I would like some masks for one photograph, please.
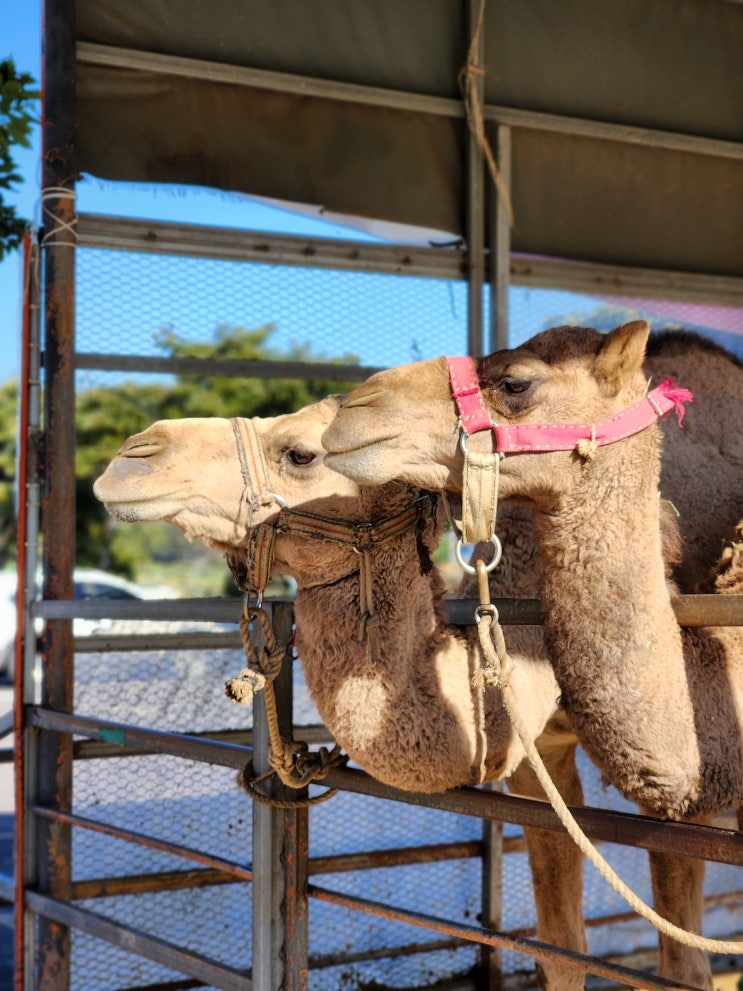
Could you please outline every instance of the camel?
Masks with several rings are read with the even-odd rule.
[[[338,399],[331,397],[298,413],[252,420],[265,458],[268,485],[291,511],[356,522],[384,520],[422,499],[418,523],[375,548],[372,561],[374,606],[378,624],[379,655],[372,663],[366,646],[359,644],[359,559],[351,547],[289,531],[277,530],[273,547],[273,570],[293,576],[298,585],[295,606],[298,648],[308,688],[328,729],[354,761],[381,781],[406,790],[429,792],[504,777],[510,790],[533,797],[544,797],[493,687],[482,696],[469,687],[480,658],[474,631],[446,625],[443,618],[443,584],[429,557],[442,532],[443,515],[418,488],[397,484],[363,488],[326,468],[320,437],[337,412]],[[247,512],[243,498],[245,486],[231,421],[215,418],[161,421],[127,440],[93,488],[113,516],[124,521],[169,520],[188,537],[224,551],[236,575],[244,571],[258,524],[278,518],[276,504]],[[512,644],[518,690],[542,755],[567,802],[582,805],[582,789],[575,763],[576,737],[557,705],[558,687],[540,646],[541,630],[520,627]],[[568,836],[547,830],[525,829],[535,893],[538,939],[584,954],[587,950],[582,913],[581,855]],[[514,506],[514,539],[506,545],[502,571],[508,588],[493,584],[494,594],[531,594],[533,542],[517,540],[521,512]],[[546,960],[539,967],[544,986],[552,991],[577,991],[584,986],[582,970]]]
[[[561,689],[561,701],[583,745],[606,778],[649,815],[701,821],[738,804],[743,796],[743,638],[738,628],[680,630],[672,610],[673,585],[668,583],[661,549],[659,488],[678,507],[684,543],[676,573],[680,586],[688,591],[714,567],[726,526],[740,517],[739,481],[743,450],[735,422],[740,420],[743,376],[736,360],[698,338],[662,337],[647,359],[648,324],[636,320],[604,336],[589,328],[559,327],[543,332],[520,347],[496,353],[475,363],[485,402],[493,420],[506,426],[523,423],[594,424],[623,410],[644,396],[648,366],[674,372],[696,395],[681,432],[673,423],[662,426],[667,450],[661,472],[660,427],[656,424],[610,445],[594,447],[581,456],[576,449],[506,454],[500,465],[500,496],[521,502],[532,511],[542,569],[540,586],[546,647]],[[327,465],[368,485],[396,479],[440,489],[462,489],[459,426],[443,358],[380,372],[346,396],[332,427],[323,435]],[[672,857],[668,862],[678,880],[677,906],[656,886],[661,870],[653,871],[657,911],[698,932],[701,922],[703,864]],[[666,974],[709,986],[702,957],[662,940],[661,965]],[[725,582],[724,556],[716,591],[736,591],[736,581]],[[676,913],[684,905],[685,923]]]

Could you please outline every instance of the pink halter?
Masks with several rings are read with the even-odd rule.
[[[685,411],[683,404],[694,399],[690,391],[675,384],[671,378],[667,378],[638,402],[614,415],[594,424],[567,423],[499,425],[493,422],[484,404],[473,359],[468,356],[447,359],[452,391],[459,413],[465,435],[492,428],[496,450],[502,457],[507,453],[565,451],[574,449],[581,440],[592,441],[598,446],[605,446],[644,430],[658,418],[675,409],[681,425]]]

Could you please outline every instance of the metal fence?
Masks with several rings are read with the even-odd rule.
[[[142,988],[309,988],[316,991],[378,987],[524,987],[536,984],[527,941],[536,924],[521,826],[558,828],[549,809],[486,789],[464,789],[441,797],[403,795],[350,768],[333,771],[328,781],[340,794],[307,812],[254,805],[234,779],[251,755],[258,769],[266,760],[263,706],[256,703],[255,717],[224,699],[223,683],[243,665],[236,631],[240,600],[168,600],[90,605],[49,596],[27,609],[24,686],[19,685],[19,764],[25,783],[17,875],[26,914],[19,928],[28,989],[39,966],[47,987],[103,991]],[[364,378],[369,368],[468,349],[467,288],[460,252],[319,241],[285,238],[82,216],[76,253],[75,393],[128,381],[168,381],[173,375],[314,376],[320,363],[351,356],[354,361],[329,368],[339,378]],[[579,816],[589,836],[620,839],[604,848],[616,870],[650,900],[645,850],[655,845],[709,858],[707,935],[738,933],[743,894],[734,865],[743,862],[738,834],[645,821],[582,760],[588,809]],[[514,343],[554,323],[600,323],[623,309],[650,315],[651,323],[701,328],[729,344],[740,327],[741,309],[714,307],[715,327],[704,325],[698,302],[658,303],[659,287],[624,298],[587,293],[591,272],[573,280],[580,291],[540,289],[538,261],[519,277],[517,261],[509,297],[509,339]],[[653,977],[622,971],[620,964],[652,969],[656,936],[589,869],[585,895],[593,973],[605,979],[656,987]],[[278,356],[253,368],[201,357],[188,362],[165,355],[157,334],[165,327],[194,344],[213,345],[219,326],[266,327]],[[281,687],[282,717],[297,737],[315,743],[326,738],[296,665]],[[71,642],[70,618],[97,612],[120,624],[98,641]],[[27,620],[45,617],[51,630],[39,670]],[[221,626],[194,634],[182,630],[185,619]],[[292,622],[288,605],[271,607],[281,628]],[[30,417],[26,443],[32,443],[39,425]],[[41,669],[41,696],[33,685]],[[142,624],[156,622],[156,637]]]

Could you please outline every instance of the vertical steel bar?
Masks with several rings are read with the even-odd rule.
[[[17,930],[22,930],[18,937],[16,979],[20,987],[33,987],[33,955],[26,950],[33,945],[33,916],[23,911],[23,893],[27,885],[37,885],[36,841],[34,817],[26,815],[26,793],[36,794],[34,762],[27,757],[34,752],[39,732],[25,724],[26,705],[38,700],[36,633],[31,607],[37,592],[36,584],[41,516],[41,402],[40,303],[41,283],[39,244],[34,240],[30,247],[27,326],[24,322],[22,393],[24,397],[21,410],[19,435],[23,457],[19,467],[19,492],[25,492],[25,501],[19,513],[18,559],[19,565],[18,588],[22,590],[22,606],[21,653],[16,652],[16,662],[22,670],[16,676],[17,716],[15,742],[19,751],[16,767],[16,837]],[[19,530],[23,520],[23,535]]]
[[[507,207],[502,198],[496,191],[493,200],[493,207],[490,214],[491,218],[490,257],[491,262],[490,273],[491,297],[490,324],[490,350],[496,350],[507,348],[509,343],[509,324],[508,293],[510,278],[510,253],[511,237],[510,220]],[[507,126],[498,126],[497,131],[497,165],[503,183],[510,196],[511,190],[511,129]]]
[[[75,526],[74,309],[75,235],[75,69],[76,9],[71,0],[45,0],[44,31],[42,126],[42,195],[45,278],[45,390],[44,598],[72,600]],[[28,799],[66,812],[71,808],[72,774],[72,741],[70,735],[43,732],[35,756],[36,790]],[[48,621],[43,643],[41,701],[44,706],[64,711],[72,711],[73,636],[71,620]],[[40,891],[63,899],[70,896],[71,839],[69,827],[52,822],[36,823],[37,886]],[[36,986],[41,991],[61,991],[69,987],[69,928],[42,917],[38,921],[37,971]]]
[[[307,870],[308,850],[306,809],[286,810],[255,801],[253,810],[253,985],[256,991],[305,991],[307,980]],[[274,685],[279,723],[283,735],[290,736],[292,721],[292,673],[289,651]],[[253,761],[255,774],[268,770],[268,734],[264,697],[260,693],[254,703],[254,738]],[[291,608],[273,607],[272,620],[278,638],[289,642],[292,620]],[[303,797],[307,792],[285,788],[274,777],[270,781],[271,795],[279,799]]]
[[[308,893],[309,838],[308,831],[309,813],[307,808],[298,807],[284,812],[284,852],[283,865],[284,881],[283,926],[284,991],[306,991],[308,984]],[[291,650],[288,646],[283,667],[276,686],[277,705],[282,733],[288,737],[292,734],[293,720],[293,678]],[[279,638],[289,645],[293,626],[293,607],[287,603],[277,607],[274,627]],[[301,799],[307,795],[307,790],[293,791],[282,787],[282,791],[288,792],[290,797]]]
[[[33,275],[34,254],[31,233],[26,231],[23,242],[22,362],[19,393],[19,418],[17,467],[17,490],[20,496],[17,517],[17,578],[16,601],[16,635],[14,671],[14,774],[15,828],[14,871],[15,883],[14,902],[16,923],[14,938],[14,986],[17,991],[22,991],[24,980],[24,968],[26,927],[24,923],[24,886],[29,880],[26,870],[25,803],[24,769],[25,765],[24,716],[25,695],[23,654],[28,606],[26,596],[27,552],[29,513],[29,478],[33,469],[30,464],[29,440],[31,413],[31,374],[32,301],[35,290]]]
[[[484,352],[483,327],[483,290],[485,278],[485,257],[484,253],[485,239],[485,189],[483,156],[476,136],[470,128],[467,134],[467,162],[465,195],[466,205],[468,302],[468,353],[473,356],[481,356]],[[486,0],[467,0],[467,37],[472,39],[475,34],[481,6]],[[484,91],[484,80],[481,73],[472,73],[470,83],[476,93],[476,98],[482,106]],[[483,66],[484,44],[484,30],[477,37],[477,64]]]
[[[282,890],[280,883],[281,839],[275,825],[279,815],[278,810],[254,799],[252,813],[253,841],[252,930],[253,939],[252,956],[252,979],[254,991],[279,991],[283,978],[283,968],[280,956],[281,945],[276,942],[276,920],[280,919]],[[259,775],[270,769],[268,726],[264,694],[260,693],[253,699],[253,773]],[[261,646],[262,631],[256,623],[253,634],[257,646]],[[261,786],[265,792],[273,793],[272,777]],[[263,607],[270,611],[270,603]]]
[[[482,897],[482,919],[484,927],[498,931],[502,931],[503,885],[503,824],[492,820],[484,820],[482,824],[483,834]],[[489,991],[499,991],[502,985],[502,950],[497,946],[483,947],[481,949],[481,961],[484,975],[482,985]],[[502,791],[502,782],[493,782],[488,787],[492,790]]]

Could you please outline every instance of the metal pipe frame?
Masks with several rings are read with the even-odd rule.
[[[344,102],[459,119],[465,115],[460,100],[273,71],[83,42],[77,42],[77,59],[79,63],[176,76]],[[483,112],[484,119],[491,123],[532,130],[539,130],[738,160],[743,159],[743,143],[712,139],[686,134],[523,110],[505,106],[484,104]]]
[[[264,981],[281,981],[281,970],[289,964],[294,987],[306,986],[307,954],[295,952],[302,947],[302,927],[306,918],[306,893],[315,895],[320,890],[307,885],[308,866],[305,847],[294,823],[267,823],[267,842],[256,835],[257,850],[253,878],[262,877],[263,892],[255,898],[279,905],[277,920],[289,908],[289,918],[299,919],[298,944],[292,937],[292,926],[259,926],[254,938],[254,966],[251,985],[229,968],[124,926],[117,925],[92,913],[56,899],[27,892],[27,904],[49,920],[65,921],[118,946],[123,938],[127,948],[199,978],[208,966],[211,982],[223,988],[233,987],[232,981],[242,979],[243,984],[234,986],[260,988]],[[743,864],[743,837],[735,832],[591,810],[575,810],[580,823],[592,837],[656,848]],[[241,746],[139,728],[34,707],[29,713],[29,725],[57,732],[90,736],[123,746],[141,745],[151,752],[167,753],[223,766],[242,767],[251,752]],[[438,796],[412,795],[379,784],[362,772],[340,768],[330,774],[327,784],[357,792],[474,815],[490,821],[508,820],[549,828],[562,828],[547,804],[468,788]],[[405,914],[405,921],[428,926],[457,938],[469,938],[491,947],[507,947],[541,957],[553,954],[583,967],[585,960],[516,936],[472,927],[453,927],[444,921]],[[161,847],[217,869],[227,869],[234,880],[248,878],[245,869],[188,849]],[[638,973],[588,958],[588,970],[630,983],[637,980]],[[320,897],[366,911],[379,911],[387,917],[404,917],[391,909],[328,892]],[[37,809],[38,815],[109,833],[108,826],[50,809]],[[111,830],[111,834],[155,846],[163,843],[128,831]],[[293,866],[305,863],[300,876],[281,874],[282,859]],[[262,808],[269,819],[287,814],[282,810]],[[644,986],[665,987],[666,983],[649,984],[656,979],[643,977]],[[264,960],[270,946],[275,956],[271,962]],[[323,867],[334,869],[330,857]],[[375,858],[368,866],[378,866]]]
[[[74,250],[67,234],[76,220],[73,199],[76,170],[74,140],[75,62],[187,77],[462,119],[461,101],[76,42],[74,3],[46,0],[45,33],[44,161],[46,273],[45,419],[47,431],[44,601],[27,610],[27,615],[45,617],[42,705],[24,705],[22,724],[26,747],[21,769],[30,784],[23,808],[33,813],[26,835],[32,842],[21,879],[27,944],[17,967],[16,987],[63,991],[69,986],[69,926],[230,991],[306,991],[308,965],[307,922],[308,896],[425,927],[442,935],[441,946],[470,940],[489,948],[507,947],[543,959],[558,959],[621,982],[661,989],[669,982],[488,928],[469,927],[343,895],[309,884],[307,809],[283,809],[254,803],[254,861],[252,870],[197,851],[71,814],[72,763],[75,733],[113,751],[159,753],[242,769],[252,751],[234,742],[167,733],[74,714],[72,617],[96,614],[73,600],[74,528],[74,375],[75,369],[167,371],[183,374],[302,374],[297,362],[225,369],[230,363],[199,361],[192,367],[176,360],[76,353],[74,339]],[[256,261],[469,280],[469,351],[483,354],[482,287],[489,276],[495,309],[503,316],[509,283],[607,293],[743,304],[743,280],[581,265],[513,256],[496,206],[493,256],[484,251],[485,197],[480,153],[470,139],[465,197],[468,213],[468,251],[386,246],[282,237],[84,216],[79,225],[81,246]],[[179,855],[203,865],[200,871],[168,872],[161,878],[94,879],[86,896],[148,885],[253,881],[253,962],[249,972],[239,971],[72,904],[85,888],[74,884],[69,870],[72,827],[92,829]],[[593,809],[573,810],[590,838],[743,865],[743,835],[731,830],[675,823]],[[511,128],[539,130],[741,160],[743,144],[491,106],[483,106],[484,119],[497,128],[499,164],[508,179]],[[555,830],[563,828],[547,803],[468,787],[436,796],[403,793],[347,767],[329,773],[325,784],[356,793],[480,817],[485,825],[484,851],[493,828],[503,820]],[[262,702],[256,705],[252,757],[256,772],[267,767],[267,736]],[[375,369],[313,364],[311,372],[334,380],[364,378]],[[287,664],[278,685],[281,729],[291,732],[291,680]],[[704,616],[704,624],[743,623],[743,597],[725,597],[723,621]],[[163,603],[133,603],[137,617],[163,618],[167,611]],[[540,605],[533,602],[513,607],[518,622],[534,622]],[[406,857],[408,851],[355,855],[354,864]],[[98,638],[98,648],[135,647],[137,638]],[[451,605],[463,624],[472,622],[472,602]],[[277,622],[287,630],[291,624],[290,607],[277,607]],[[491,319],[491,339],[500,347],[503,325]],[[34,953],[29,953],[33,912],[39,929]],[[468,0],[471,21],[484,0]],[[276,799],[286,797],[282,786],[270,784]],[[333,858],[326,858],[314,871],[333,868]],[[712,601],[719,610],[720,596],[684,597]],[[432,856],[454,854],[454,849],[425,851]],[[101,615],[111,616],[118,610],[105,603]]]
[[[585,807],[572,807],[572,812],[589,839],[661,851],[743,866],[743,835],[736,830],[654,819],[646,816]],[[406,792],[378,782],[362,771],[347,767],[331,769],[325,781],[328,786],[359,794],[481,818],[558,831],[563,829],[555,813],[546,802],[466,786],[437,795]],[[200,737],[171,733],[69,713],[57,712],[40,707],[30,707],[27,723],[38,729],[86,737],[125,747],[131,747],[235,769],[242,771],[252,751],[241,745]]]
[[[44,471],[44,597],[50,599],[72,598],[75,549],[75,468],[74,368],[73,363],[75,324],[75,184],[77,173],[75,138],[75,65],[76,5],[65,0],[45,0],[43,54],[42,186],[44,282],[44,423],[47,434]],[[72,799],[72,739],[67,733],[42,733],[25,735],[27,753],[24,761],[28,794],[25,805],[44,804],[64,813],[70,811]],[[70,935],[66,922],[44,916],[37,919],[34,947],[32,917],[24,911],[23,927],[26,945],[22,960],[16,960],[16,984],[51,991],[65,991],[70,981]],[[34,882],[39,895],[67,901],[71,884],[71,840],[69,827],[64,823],[26,820],[24,888]],[[49,620],[42,639],[42,704],[61,711],[71,711],[73,704],[72,623],[68,620]]]
[[[692,986],[645,974],[586,955],[551,946],[529,938],[513,936],[487,929],[463,924],[458,924],[423,913],[408,911],[370,900],[346,895],[310,884],[310,896],[328,903],[425,928],[430,931],[443,933],[483,945],[520,952],[537,959],[557,961],[566,965],[634,987],[639,986],[650,989],[685,989],[689,991],[699,991]]]
[[[87,618],[91,619],[194,620],[221,622],[236,622],[236,599],[212,599],[114,600],[83,601],[79,600],[43,600],[33,604],[32,615],[50,619]],[[679,625],[688,627],[707,626],[743,626],[743,595],[691,594],[679,596],[672,603]],[[539,599],[517,599],[495,598],[493,602],[503,625],[539,625],[543,622]],[[473,598],[452,598],[444,600],[447,623],[462,626],[473,625],[475,609],[480,602]],[[85,644],[117,648],[131,641],[139,649],[145,649],[148,643],[154,642],[155,635],[143,635],[79,637],[75,641],[77,650]],[[210,643],[227,647],[233,645],[233,632],[215,633],[196,634]]]
[[[240,261],[459,280],[466,278],[467,266],[465,253],[461,246],[382,245],[350,240],[313,239],[195,225],[81,214],[78,221],[78,242],[80,247],[156,253]],[[706,303],[736,307],[743,306],[743,278],[648,269],[547,258],[510,252],[510,284],[586,293],[637,296],[644,298]],[[486,275],[492,281],[492,260],[486,251]],[[75,360],[91,361],[99,356],[79,354]],[[506,170],[507,162],[503,150],[501,169]],[[93,364],[77,364],[81,367],[99,368]],[[500,134],[499,145],[504,139],[504,130]]]

